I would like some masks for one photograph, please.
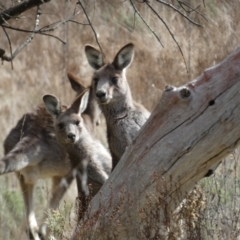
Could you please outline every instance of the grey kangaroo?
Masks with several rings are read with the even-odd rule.
[[[44,95],[43,100],[48,111],[55,119],[55,132],[57,141],[63,146],[69,155],[70,160],[74,163],[75,167],[81,172],[81,189],[78,191],[82,192],[82,212],[79,212],[79,219],[87,208],[87,204],[85,201],[85,196],[88,196],[88,191],[87,184],[90,183],[92,188],[92,197],[96,194],[107,179],[112,169],[112,159],[110,154],[107,150],[89,131],[86,124],[84,116],[84,112],[88,103],[89,91],[86,91],[79,95],[69,108],[63,110],[60,100],[54,96],[50,95]]]
[[[106,119],[107,127],[107,133],[108,141],[113,160],[113,168],[115,167],[123,154],[126,148],[136,137],[140,129],[149,117],[150,113],[142,105],[137,103],[133,100],[129,85],[125,74],[128,66],[130,66],[134,56],[134,45],[130,43],[120,49],[116,55],[112,63],[105,64],[101,52],[89,45],[85,46],[85,51],[89,64],[96,70],[93,76],[93,86],[97,101]]]
[[[59,144],[56,140],[54,130],[54,124],[52,116],[47,111],[42,103],[31,112],[27,113],[20,119],[15,127],[9,133],[4,142],[5,155],[0,161],[0,174],[5,174],[11,172],[16,172],[19,180],[24,200],[27,220],[27,230],[31,239],[40,240],[39,229],[36,219],[33,204],[33,188],[39,178],[51,178],[52,180],[51,198],[49,204],[49,208],[56,209],[60,201],[66,190],[66,187],[60,187],[61,179],[66,175],[66,180],[69,186],[74,177],[69,173],[73,167],[69,159],[66,151]],[[98,110],[95,111],[95,100],[91,101],[91,98],[85,111],[86,123],[91,131],[95,128],[98,117]],[[68,77],[72,87],[78,94],[85,89],[84,85],[80,83],[76,77],[69,73]],[[46,236],[46,226],[44,223],[41,228],[41,235]]]

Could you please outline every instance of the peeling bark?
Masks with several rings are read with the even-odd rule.
[[[171,213],[181,202],[187,193],[192,190],[195,184],[206,175],[211,167],[219,163],[221,159],[234,149],[238,145],[240,137],[240,47],[236,51],[219,64],[206,70],[200,77],[179,88],[171,87],[166,88],[159,102],[147,122],[143,127],[135,141],[128,148],[110,177],[101,190],[92,200],[86,217],[79,225],[79,237],[86,230],[90,231],[93,236],[105,233],[108,237],[116,239],[136,239],[144,220],[141,216],[142,209],[154,210],[161,200],[165,206],[162,213],[166,212]],[[164,189],[164,193],[157,192],[159,184]],[[159,221],[165,220],[160,217]],[[148,200],[151,195],[151,201]]]

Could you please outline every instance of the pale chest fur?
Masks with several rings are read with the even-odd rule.
[[[111,151],[116,157],[120,159],[126,149],[136,137],[139,131],[149,116],[149,114],[147,111],[146,114],[140,113],[137,111],[130,111],[132,112],[128,112],[127,116],[121,119],[115,120],[107,120],[107,124],[108,138],[109,146]]]

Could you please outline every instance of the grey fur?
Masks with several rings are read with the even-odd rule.
[[[134,46],[130,43],[119,50],[112,63],[106,64],[102,61],[101,67],[99,64],[99,60],[96,64],[94,62],[96,58],[91,56],[94,51],[94,57],[98,53],[101,57],[101,54],[98,50],[91,46],[86,46],[85,50],[88,61],[91,66],[99,66],[95,68],[95,72],[93,76],[93,88],[100,107],[106,119],[108,141],[113,160],[113,168],[114,168],[125,151],[126,147],[135,139],[139,131],[148,118],[150,114],[141,104],[134,102],[128,82],[125,74],[126,72],[126,68],[132,63],[134,52]],[[98,59],[102,59],[100,56]]]
[[[38,231],[39,229],[35,216],[33,205],[33,189],[38,179],[47,178],[52,178],[52,183],[51,198],[48,207],[54,209],[58,207],[59,202],[64,194],[67,188],[71,183],[74,178],[72,172],[73,166],[69,159],[68,154],[56,140],[54,130],[54,124],[52,116],[48,113],[42,103],[32,111],[27,113],[20,119],[15,127],[9,133],[4,142],[4,147],[5,155],[0,161],[0,174],[5,174],[11,172],[16,172],[20,182],[26,211],[27,225],[30,237],[36,240],[40,239]],[[88,102],[88,106],[84,113],[84,118],[89,131],[94,133],[96,124],[99,116],[99,111],[92,94]],[[67,74],[73,89],[79,93],[87,88],[75,77],[71,74]],[[46,236],[46,225],[44,224],[41,228],[41,234]],[[65,182],[65,185],[59,184]],[[66,179],[63,181],[63,177]]]
[[[87,183],[91,183],[93,188],[92,197],[96,194],[107,179],[112,169],[112,159],[110,154],[107,150],[88,130],[82,114],[85,109],[88,96],[88,92],[83,93],[85,94],[80,94],[70,107],[60,113],[55,119],[55,131],[57,140],[64,148],[68,152],[71,162],[74,163],[76,169],[80,171],[82,175],[81,179],[86,179],[87,177]],[[52,101],[50,97],[44,96],[45,100],[44,102],[47,109],[53,110],[54,106],[52,102],[61,102],[55,97],[55,101]],[[87,186],[85,185],[85,181],[82,180],[81,189],[85,196],[88,195]],[[87,206],[83,196],[83,207],[85,210]],[[81,212],[79,218],[83,217]]]

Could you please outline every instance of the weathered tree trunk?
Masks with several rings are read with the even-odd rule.
[[[240,48],[221,63],[205,71],[202,76],[183,86],[178,88],[167,87],[149,120],[144,126],[136,140],[129,146],[121,160],[101,190],[93,199],[85,220],[80,223],[78,236],[87,236],[91,239],[108,239],[139,239],[146,224],[150,216],[160,224],[168,220],[166,216],[171,216],[171,212],[179,205],[189,191],[193,189],[194,185],[207,174],[213,165],[219,163],[221,159],[236,147],[240,138]]]

